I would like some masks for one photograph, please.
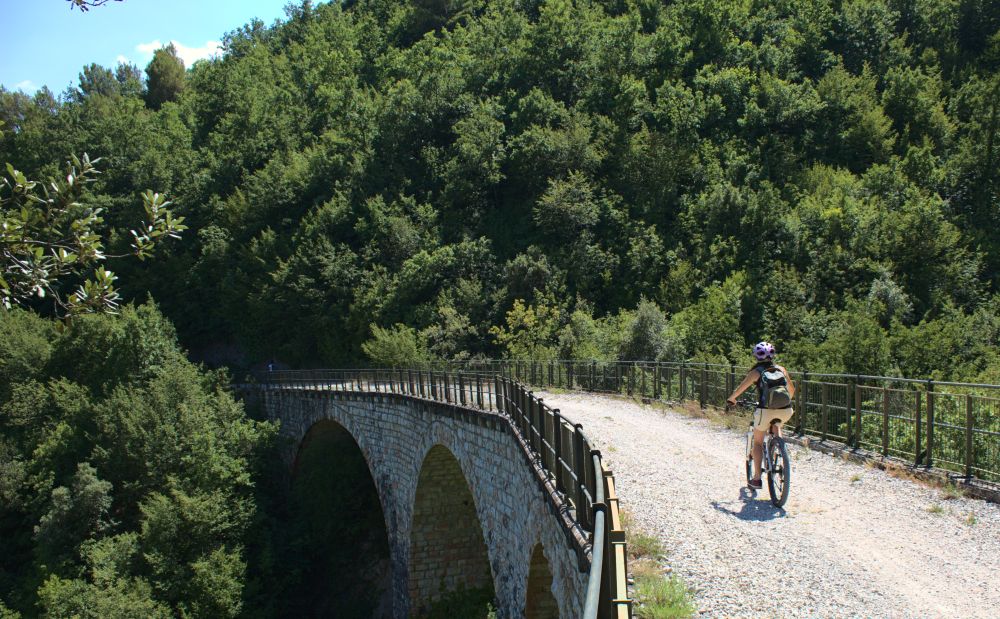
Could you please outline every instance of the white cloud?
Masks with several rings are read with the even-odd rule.
[[[130,64],[131,60],[124,55],[120,54],[116,57],[116,65],[119,64]]]
[[[38,86],[34,84],[31,80],[25,80],[15,84],[14,88],[29,94],[36,92],[38,90]]]
[[[142,54],[143,57],[151,58],[155,51],[163,47],[163,45],[159,39],[156,39],[151,42],[138,44],[135,49]]]
[[[201,47],[189,47],[175,40],[170,41],[174,46],[178,57],[183,61],[186,68],[190,68],[198,60],[210,58],[221,52],[221,41],[207,41]],[[156,50],[161,49],[165,45],[157,39],[150,42],[138,44],[135,49],[139,53],[138,64],[143,65],[151,59]]]
[[[184,61],[185,67],[191,67],[197,60],[207,59],[217,54],[221,51],[221,42],[217,41],[206,41],[203,46],[195,48],[188,47],[176,41],[172,41],[176,49],[178,56]]]

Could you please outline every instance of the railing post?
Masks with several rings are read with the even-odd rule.
[[[555,476],[556,490],[563,493],[565,489],[563,481],[562,468],[562,417],[559,409],[553,409],[553,440],[555,455],[553,466],[553,472]]]
[[[934,385],[933,380],[927,380],[927,402],[926,406],[927,412],[927,440],[925,466],[930,467],[933,465],[934,422]]]
[[[660,363],[656,362],[654,365],[653,388],[653,400],[659,400],[660,390]]]
[[[700,408],[704,409],[707,405],[707,363],[705,363],[701,371],[701,383],[699,391],[700,393]]]
[[[855,391],[855,395],[856,417],[855,421],[856,435],[856,447],[860,448],[864,436],[863,433],[863,424],[862,420],[863,414],[863,388],[861,384],[860,374],[856,376]]]
[[[550,360],[548,367],[548,383],[551,387],[554,383],[554,362]]]
[[[465,386],[463,374],[460,371],[458,374],[458,382],[459,398],[461,405],[465,406],[466,402]]]
[[[827,439],[828,429],[828,383],[823,382],[821,388],[821,440],[824,441]]]
[[[538,398],[536,405],[538,429],[538,451],[542,467],[547,469],[546,460],[545,435],[546,427],[546,417],[543,399]]]
[[[848,380],[847,385],[845,406],[846,412],[845,446],[850,446],[854,438],[853,433],[853,428],[852,411],[854,400],[854,385],[852,381]]]
[[[591,497],[593,502],[589,511],[588,518],[591,523],[595,523],[595,511],[598,507],[597,496],[598,498],[597,488],[597,484],[603,482],[602,473],[595,468],[594,455],[600,457],[600,451],[595,449],[592,446],[585,458],[585,477],[588,491]]]
[[[574,369],[574,365],[573,361],[567,361],[567,388],[572,391],[574,387],[574,375],[573,371]]]
[[[540,451],[537,445],[537,431],[536,427],[537,409],[537,401],[533,394],[533,391],[529,391],[527,395],[528,421],[528,435],[529,443],[537,455]]]
[[[797,433],[803,434],[807,427],[806,418],[807,414],[808,400],[807,393],[809,378],[808,370],[804,370],[801,386],[797,394],[799,413],[797,427]]]
[[[644,364],[640,369],[641,375],[641,382],[640,393],[641,397],[645,397],[646,393],[646,369]]]
[[[681,366],[679,370],[679,401],[684,401],[686,398],[687,387],[686,382],[686,363],[682,362]]]
[[[971,394],[966,394],[966,417],[965,440],[965,474],[966,478],[972,478],[972,471],[974,450],[973,435],[973,403]]]
[[[919,466],[923,459],[922,448],[922,429],[921,406],[921,392],[915,391],[915,411],[914,415],[915,427],[915,438],[914,461],[914,466]]]
[[[591,529],[589,518],[589,507],[587,504],[585,491],[587,478],[585,469],[587,456],[584,452],[584,443],[581,424],[574,424],[574,474],[576,478],[575,498],[576,516],[577,520],[585,531],[590,531]]]
[[[883,386],[882,419],[882,450],[883,456],[888,456],[888,443],[889,395],[888,387]]]
[[[590,369],[590,381],[589,390],[593,391],[595,389],[594,385],[595,381],[596,365],[596,361],[592,361]]]

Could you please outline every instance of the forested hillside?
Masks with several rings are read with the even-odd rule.
[[[251,23],[226,35],[224,55],[179,72],[175,55],[159,53],[143,78],[137,67],[85,67],[79,87],[60,95],[0,92],[0,158],[36,178],[51,177],[70,152],[102,157],[102,173],[86,199],[104,207],[112,245],[125,243],[137,194],[148,187],[168,194],[191,229],[158,260],[116,265],[127,297],[143,300],[151,294],[194,355],[242,367],[271,358],[297,367],[471,356],[746,359],[747,342],[770,337],[791,367],[999,381],[1000,286],[1000,5],[986,0],[820,0],[428,1],[361,0],[292,7],[282,24]]]

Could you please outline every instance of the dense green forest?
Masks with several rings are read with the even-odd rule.
[[[303,600],[303,591],[337,567],[337,556],[313,566],[297,554],[307,538],[318,548],[340,534],[318,526],[324,496],[274,477],[275,428],[248,416],[222,386],[269,359],[295,368],[497,357],[705,360],[746,363],[750,342],[771,338],[790,368],[1000,382],[1000,4],[986,0],[549,0],[362,0],[290,6],[282,23],[250,23],[226,34],[222,56],[184,68],[171,48],[159,51],[147,68],[84,66],[78,86],[60,94],[0,91],[0,161],[10,163],[0,197],[5,219],[21,179],[65,178],[64,163],[71,155],[99,158],[90,182],[75,187],[80,203],[104,210],[92,224],[112,256],[134,254],[137,205],[165,194],[188,229],[149,260],[108,257],[122,305],[118,315],[63,315],[45,298],[21,298],[23,309],[0,310],[0,618],[19,610],[26,616],[280,616],[290,602],[329,606],[330,598]],[[46,288],[67,298],[87,273],[69,271]],[[298,500],[306,516],[287,513]]]
[[[272,358],[296,367],[367,363],[366,351],[451,359],[471,355],[552,357],[745,359],[746,343],[769,337],[792,367],[1000,380],[995,348],[998,336],[1000,115],[1000,6],[984,0],[909,1],[881,0],[496,2],[367,1],[289,6],[287,20],[269,27],[256,21],[226,35],[222,57],[181,71],[175,55],[158,54],[143,80],[137,67],[84,67],[78,87],[60,95],[2,92],[0,158],[38,179],[53,175],[69,152],[103,157],[103,175],[87,191],[104,208],[111,241],[122,242],[138,191],[152,188],[169,195],[191,229],[164,259],[118,266],[126,299],[153,296],[196,358],[238,366]],[[640,306],[648,332],[633,345],[628,336]]]

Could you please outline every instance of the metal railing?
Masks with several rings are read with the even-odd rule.
[[[933,467],[992,484],[1000,484],[1000,385],[949,382],[876,376],[795,372],[790,370],[797,389],[794,417],[786,425],[801,433],[906,460],[917,466]],[[446,363],[438,366],[450,370],[476,370],[507,376],[534,386],[622,394],[670,402],[696,401],[700,407],[723,407],[727,397],[741,381],[750,367],[689,362],[479,360],[459,363]]]
[[[495,413],[507,421],[544,485],[561,506],[560,515],[572,535],[581,564],[590,568],[584,615],[586,619],[602,618],[627,619],[632,616],[627,587],[626,545],[613,476],[604,464],[600,451],[594,448],[580,425],[567,420],[558,409],[551,408],[521,381],[502,370],[502,365],[474,369],[422,369],[292,370],[267,372],[257,377],[263,389],[301,390],[326,392],[395,394]]]

